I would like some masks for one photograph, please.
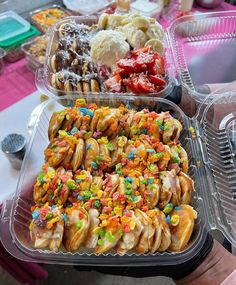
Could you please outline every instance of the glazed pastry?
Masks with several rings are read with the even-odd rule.
[[[35,208],[32,214],[32,220],[30,226],[30,236],[33,243],[34,248],[43,249],[47,249],[54,251],[58,251],[60,247],[62,240],[64,229],[64,225],[63,214],[64,212],[62,208],[54,205],[51,207],[47,204],[43,205],[45,206]]]
[[[158,209],[148,210],[148,215],[152,220],[152,222],[154,227],[155,233],[154,231],[153,243],[151,247],[149,248],[150,250],[150,252],[154,253],[157,251],[161,244],[162,236],[162,225],[160,219],[160,210]]]
[[[112,197],[113,194],[116,190],[119,185],[120,181],[119,176],[116,174],[111,174],[113,175],[107,174],[107,176],[103,183],[103,187],[104,191],[103,193],[103,197]]]
[[[162,209],[170,202],[172,195],[171,186],[172,188],[171,182],[169,182],[174,180],[173,175],[169,174],[171,173],[167,171],[162,171],[160,175],[161,185],[161,190],[159,202],[158,206],[161,210]]]
[[[98,238],[98,234],[96,233],[94,233],[94,231],[98,226],[100,222],[98,218],[99,214],[98,210],[94,209],[90,209],[88,212],[89,225],[88,234],[85,242],[85,246],[88,248],[95,248],[97,244]]]
[[[44,152],[45,158],[45,160],[49,166],[56,167],[62,164],[63,165],[67,168],[67,166],[70,166],[70,161],[73,155],[75,147],[78,141],[76,137],[72,135],[69,134],[65,131],[60,130],[59,133],[59,137],[52,140]]]
[[[115,248],[122,235],[121,225],[118,216],[114,216],[107,219],[103,219],[101,225],[102,227],[99,228],[99,236],[98,245],[96,248],[95,253],[100,254],[98,253],[103,253],[108,251],[111,249]],[[102,215],[100,215],[101,220],[102,219]]]
[[[52,168],[45,165],[42,169],[43,171],[38,175],[37,180],[37,181],[34,186],[33,196],[34,200],[37,204],[42,204],[46,202],[53,203],[55,203],[59,205],[63,205],[67,200],[70,190],[67,181],[70,181],[72,178],[72,173],[71,171],[67,171],[62,167],[60,167],[56,170]],[[63,183],[62,180],[62,176],[63,178]]]
[[[187,153],[186,152],[184,148],[180,145],[178,145],[178,149],[180,161],[180,165],[182,172],[187,173],[188,173],[189,166]]]
[[[143,229],[143,227],[141,221],[136,217],[135,212],[131,210],[127,212],[129,215],[121,217],[121,222],[123,218],[123,227],[124,233],[118,244],[116,249],[119,254],[123,255],[128,251],[134,248],[137,244],[139,240],[140,235]]]
[[[167,111],[164,115],[164,120],[163,118],[164,126],[163,124],[164,129],[162,137],[163,137],[163,141],[166,145],[167,144],[174,141],[177,142],[179,138],[181,132],[183,128],[181,123],[176,119],[171,116],[170,115]]]
[[[74,206],[71,208],[66,208],[65,211],[67,215],[67,220],[65,224],[64,241],[65,246],[67,250],[73,252],[77,251],[80,247],[85,241],[86,240],[90,224],[90,222],[87,211],[83,208],[78,206]]]
[[[112,147],[111,159],[111,163],[110,166],[112,167],[119,163],[121,161],[122,155],[123,152],[128,140],[126,140],[128,139],[124,136],[120,137],[117,137],[110,142]]]
[[[37,180],[35,184],[34,185],[33,194],[33,198],[35,202],[35,203],[40,204],[46,203],[49,199],[50,195],[52,195],[53,192],[52,181],[55,176],[55,169],[51,167],[49,167],[45,165],[45,166],[42,167],[42,173],[41,171],[37,177]]]
[[[64,171],[66,170],[62,167],[59,167],[56,171],[56,177],[58,177],[57,185],[58,185],[56,189],[53,194],[52,200],[58,205],[64,205],[68,198],[71,189],[76,187],[75,181],[72,179],[73,175],[72,171]]]
[[[101,240],[100,238],[101,242],[100,245],[97,246],[95,252],[96,254],[100,254],[108,251],[116,246],[118,242],[121,237],[121,233],[119,231],[115,231],[114,233],[108,228],[106,228],[105,232],[106,232],[104,237]]]
[[[153,246],[154,242],[155,231],[155,227],[152,222],[152,219],[147,216],[148,218],[148,246],[149,250],[151,250]]]
[[[192,179],[186,174],[184,172],[180,172],[178,176],[180,184],[181,190],[181,204],[190,204],[191,198],[191,193],[196,190],[194,188],[194,183]]]
[[[100,170],[104,170],[108,168],[111,164],[111,162],[110,151],[108,151],[114,147],[109,142],[107,138],[108,137],[100,137],[102,138],[97,140],[97,141],[99,145],[99,157],[98,155],[96,161],[98,165]]]
[[[192,234],[194,226],[194,221],[197,217],[197,213],[196,212],[191,206],[183,204],[182,203],[179,207],[175,208],[175,210],[171,212],[170,216],[173,221],[171,227],[170,225],[171,237],[171,243],[168,249],[169,251],[178,252],[184,250],[186,247]]]
[[[56,167],[65,159],[70,148],[70,146],[68,142],[64,140],[56,138],[52,141],[44,152],[46,162],[47,162],[49,166]]]
[[[159,148],[157,149],[162,151],[158,152],[159,156],[159,158],[157,162],[158,167],[159,171],[164,171],[168,169],[168,166],[171,160],[172,156],[171,150],[169,146],[167,145],[163,145],[161,142],[158,147]]]
[[[74,152],[74,145],[72,149],[71,146],[68,150],[67,154],[63,160],[60,164],[62,166],[66,169],[72,168],[71,167],[71,162]]]
[[[103,111],[102,116],[100,114],[100,117],[97,123],[97,131],[100,132],[108,132],[107,137],[115,134],[113,133],[117,131],[119,118],[121,117],[121,113],[120,109],[107,109],[103,107],[102,110]]]
[[[169,247],[171,243],[171,235],[170,228],[166,220],[166,218],[165,214],[161,211],[159,210],[158,212],[158,216],[159,222],[161,225],[162,233],[160,246],[158,247],[158,251],[161,252],[162,252],[166,251]]]
[[[90,187],[90,191],[95,194],[98,194],[98,191],[102,191],[103,179],[101,176],[93,176],[92,178],[92,182]]]
[[[96,157],[99,156],[99,146],[97,142],[94,138],[90,138],[86,140],[85,147],[86,151],[85,156],[84,166],[86,170],[90,170],[97,169],[98,167],[96,161]]]
[[[92,184],[92,176],[90,172],[85,170],[79,170],[81,171],[77,171],[75,177],[78,181],[79,179],[79,186],[81,191],[84,191],[89,190]]]
[[[172,192],[171,203],[173,203],[173,205],[179,205],[181,202],[181,190],[179,178],[176,174],[174,170],[169,171],[171,172],[172,177],[174,177],[174,180],[171,179],[172,186],[171,189]]]
[[[72,169],[74,171],[76,171],[81,165],[83,161],[84,151],[85,147],[85,143],[83,139],[79,138],[76,146],[75,149],[71,163]]]
[[[131,138],[136,136],[140,134],[140,130],[148,128],[147,127],[147,122],[146,124],[148,110],[144,109],[146,110],[139,111],[141,112],[136,112],[133,116],[131,127],[131,135],[130,133]]]
[[[139,219],[142,225],[143,230],[142,230],[139,241],[136,247],[135,246],[135,251],[139,253],[144,253],[148,252],[149,248],[149,221],[148,217],[145,213],[138,209],[136,209],[135,212],[136,217]]]
[[[146,197],[147,205],[149,209],[151,209],[157,205],[159,200],[161,189],[161,187],[159,179],[152,179],[154,180],[152,184],[148,184],[146,187],[147,194]]]
[[[58,131],[59,130],[66,115],[66,111],[64,110],[63,110],[59,112],[54,112],[49,122],[48,132],[48,136],[50,140],[50,141],[54,139],[57,135]]]

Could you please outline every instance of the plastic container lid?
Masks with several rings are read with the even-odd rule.
[[[30,28],[30,23],[25,20],[17,14],[12,11],[8,11],[1,14],[0,15],[0,44],[5,41],[22,34],[23,33],[27,32]]]
[[[9,50],[8,49],[19,45],[25,41],[27,39],[31,37],[39,35],[40,33],[35,27],[31,26],[29,30],[19,35],[13,37],[2,42],[0,42],[0,47],[4,48],[5,50]]]
[[[89,15],[93,14],[98,11],[104,8],[108,5],[110,5],[110,2],[107,0],[63,0],[64,5],[68,8],[67,9],[78,12],[84,15]]]

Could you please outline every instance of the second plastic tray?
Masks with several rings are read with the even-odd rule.
[[[44,93],[54,96],[73,95],[79,94],[81,92],[72,91],[68,92],[53,87],[51,83],[52,70],[51,66],[50,61],[56,50],[58,45],[58,31],[60,26],[69,23],[74,23],[79,25],[83,24],[91,26],[97,23],[98,20],[97,17],[84,17],[75,16],[73,17],[69,17],[61,21],[57,24],[54,27],[51,31],[49,37],[49,42],[47,52],[47,60],[45,65],[43,69],[38,70],[38,73],[36,77],[36,84],[39,90]],[[171,53],[169,49],[166,41],[164,42],[165,48],[166,74],[167,81],[168,83],[164,89],[158,92],[148,94],[144,94],[147,96],[156,97],[162,97],[164,98],[171,95],[175,86],[178,84],[175,78],[175,71]],[[134,93],[120,93],[119,96],[134,96]],[[94,95],[100,93],[93,93]],[[177,102],[177,100],[174,101]]]
[[[182,17],[173,22],[168,31],[168,36],[176,67],[181,83],[188,91],[191,96],[198,102],[203,102],[206,97],[202,90],[202,85],[229,83],[236,79],[236,70],[235,66],[236,59],[235,55],[236,33],[236,11],[215,12],[196,14]],[[218,94],[223,93],[223,89],[219,86],[214,93]]]

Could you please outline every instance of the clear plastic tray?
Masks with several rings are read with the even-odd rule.
[[[168,31],[168,37],[173,54],[176,68],[180,78],[181,83],[188,91],[191,96],[198,102],[203,102],[206,96],[199,87],[205,84],[226,83],[230,82],[236,79],[235,57],[235,47],[236,39],[235,35],[236,31],[236,11],[226,11],[224,12],[215,12],[198,14],[182,17],[173,22]],[[220,89],[213,93],[223,93]]]
[[[197,127],[197,132],[202,158],[203,167],[200,168],[200,177],[201,187],[206,189],[207,194],[205,197],[204,201],[208,223],[210,228],[213,229],[217,228],[223,232],[226,237],[235,247],[236,245],[236,159],[236,127],[236,93],[228,93],[216,96],[213,100],[207,99],[198,110],[196,117],[200,123]]]
[[[62,109],[61,100],[70,100],[72,105],[74,104],[76,97],[69,96],[52,99],[42,105],[30,140],[21,171],[15,196],[11,202],[7,202],[2,212],[2,217],[0,221],[2,243],[11,254],[20,259],[28,260],[46,263],[54,263],[73,264],[90,265],[92,264],[100,266],[104,265],[123,266],[141,266],[177,264],[192,258],[201,247],[206,235],[204,218],[203,199],[206,193],[200,186],[199,176],[193,143],[194,143],[189,132],[190,121],[184,114],[178,106],[167,100],[160,98],[152,98],[151,104],[149,98],[145,97],[141,97],[127,96],[118,97],[113,94],[106,94],[98,96],[91,94],[78,97],[86,98],[87,102],[92,102],[98,105],[116,107],[123,103],[127,104],[136,109],[148,108],[157,112],[169,110],[172,115],[181,121],[184,127],[180,139],[182,145],[186,150],[188,154],[190,167],[189,174],[195,182],[196,193],[194,192],[191,203],[198,212],[198,216],[189,245],[185,250],[179,253],[170,253],[140,254],[130,253],[123,256],[112,253],[97,255],[91,253],[81,252],[71,253],[60,251],[56,253],[45,250],[34,249],[31,243],[29,233],[29,225],[31,218],[30,206],[33,204],[32,193],[33,185],[44,160],[43,151],[48,144],[47,130],[50,117],[54,111],[58,111]]]
[[[45,64],[44,68],[38,70],[36,77],[36,84],[39,90],[42,92],[52,96],[75,95],[80,92],[67,92],[57,89],[53,87],[50,81],[51,75],[52,74],[50,62],[51,57],[55,54],[56,44],[58,41],[58,34],[57,32],[60,25],[64,23],[69,23],[73,22],[77,24],[85,24],[90,26],[97,23],[98,20],[97,17],[73,16],[62,20],[55,25],[48,35],[49,37],[49,42],[47,52],[47,60]],[[155,93],[145,94],[146,96],[157,97],[165,97],[170,96],[172,92],[174,87],[177,83],[175,76],[175,70],[171,53],[169,49],[166,40],[164,44],[165,46],[165,50],[166,72],[166,76],[168,80],[168,83],[164,89],[160,91]],[[119,93],[119,97],[120,95],[129,96],[127,95],[133,96],[133,93]],[[92,93],[95,95],[100,93]]]
[[[39,61],[33,54],[29,52],[30,47],[37,42],[37,39],[41,38],[45,38],[46,36],[44,35],[42,36],[36,37],[31,39],[27,41],[21,45],[21,50],[24,52],[26,61],[27,62],[27,66],[32,72],[36,72],[36,70],[42,67],[44,63]],[[46,58],[46,49],[45,51],[45,60]]]

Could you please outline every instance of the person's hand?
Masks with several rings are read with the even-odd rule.
[[[236,257],[229,253],[221,244],[214,240],[214,244],[211,251],[205,259],[199,266],[198,268],[185,278],[179,280],[175,280],[177,285],[217,285],[222,283],[236,268]]]

